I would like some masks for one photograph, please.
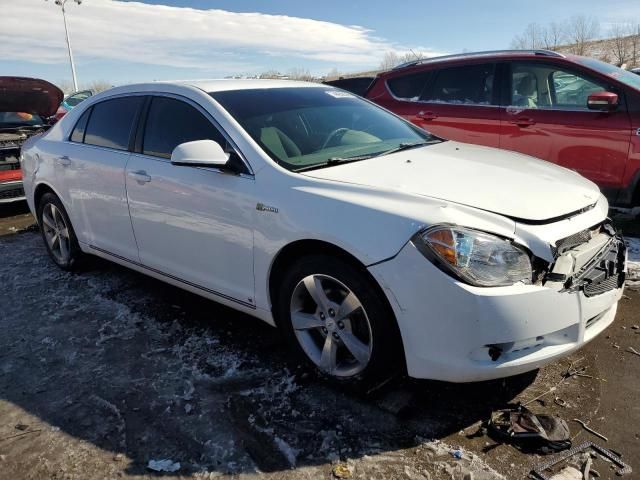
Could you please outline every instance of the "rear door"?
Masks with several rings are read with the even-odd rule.
[[[137,116],[143,101],[142,96],[123,96],[102,101],[89,108],[79,119],[64,147],[64,153],[55,159],[57,182],[66,192],[66,198],[70,198],[72,205],[70,212],[80,240],[96,248],[138,262],[138,252],[129,215],[124,177],[126,165],[130,155],[128,150]]]
[[[547,61],[515,61],[510,63],[506,85],[507,94],[506,105],[501,109],[502,123],[500,143],[501,148],[528,154],[575,170],[604,188],[619,188],[622,182],[630,144],[631,126],[623,92],[619,91],[611,84],[581,70]],[[615,112],[600,112],[587,109],[587,96],[598,91],[612,91],[620,95],[620,105]]]
[[[131,218],[140,253],[140,261],[145,266],[214,295],[250,307],[254,305],[253,246],[253,229],[256,200],[253,193],[255,182],[246,165],[232,148],[226,137],[203,109],[195,103],[181,97],[165,96],[154,96],[151,100],[143,129],[127,169],[126,182]],[[178,144],[203,139],[215,140],[233,155],[243,173],[234,173],[214,168],[172,165],[170,158],[173,150]]]
[[[458,141],[494,147],[499,147],[500,115],[498,104],[498,84],[497,67],[496,63],[478,63],[438,69],[434,70],[414,109],[411,121],[428,131],[444,138]]]

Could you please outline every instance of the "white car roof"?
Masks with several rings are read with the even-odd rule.
[[[186,80],[162,82],[155,82],[154,85],[165,83],[183,85],[187,85],[198,88],[204,91],[209,92],[252,89],[264,89],[294,87],[314,87],[327,86],[317,83],[288,80],[262,79],[211,79],[209,80]]]

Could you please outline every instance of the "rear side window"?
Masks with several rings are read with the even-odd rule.
[[[70,141],[81,143],[84,141],[85,132],[88,120],[91,112],[91,108],[88,108],[82,115],[76,124],[70,137]]]
[[[139,96],[123,97],[104,101],[94,105],[92,111],[86,130],[84,141],[85,144],[93,145],[121,150],[127,150],[129,142],[130,135],[136,114],[143,99],[140,95]]]
[[[423,99],[435,103],[440,103],[474,105],[493,105],[493,86],[495,74],[495,64],[477,64],[443,69],[436,72],[434,80],[427,92],[423,95]]]
[[[186,142],[208,139],[218,142],[224,150],[226,146],[226,140],[216,127],[201,113],[194,107],[182,101],[165,97],[154,97],[149,108],[143,142],[143,154],[165,158],[170,158],[175,147]]]
[[[426,84],[429,77],[429,72],[421,72],[416,74],[404,75],[387,80],[388,88],[395,97],[406,100],[418,100]]]

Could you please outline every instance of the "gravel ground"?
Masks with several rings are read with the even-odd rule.
[[[544,457],[522,453],[511,446],[494,442],[478,428],[491,411],[516,400],[525,401],[544,396],[530,405],[535,411],[558,414],[568,420],[576,441],[597,440],[570,420],[581,418],[610,438],[604,445],[623,453],[626,460],[640,469],[640,410],[637,404],[640,358],[626,351],[629,346],[640,349],[640,294],[628,289],[615,324],[602,336],[573,356],[534,373],[503,381],[466,385],[400,380],[366,396],[336,390],[299,367],[289,356],[277,332],[261,322],[149,278],[95,258],[79,275],[62,272],[49,261],[39,235],[22,214],[12,210],[0,224],[0,344],[0,479],[90,479],[153,477],[157,468],[168,478],[242,478],[313,479],[332,478],[332,471],[343,466],[354,479],[520,479]],[[561,382],[570,362],[585,368],[590,377],[575,377]],[[630,242],[633,261],[640,260],[640,240]]]

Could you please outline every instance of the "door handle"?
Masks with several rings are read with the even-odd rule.
[[[510,123],[518,126],[523,127],[531,126],[536,124],[536,121],[530,118],[521,117],[514,120],[511,120]]]
[[[69,157],[65,155],[66,156],[59,157],[57,160],[57,162],[60,166],[65,167],[69,166],[71,163],[71,161]]]
[[[429,111],[425,112],[424,111],[420,111],[417,116],[419,119],[427,121],[435,120],[439,116],[433,112]]]
[[[143,183],[147,183],[151,181],[151,177],[144,171],[142,170],[138,170],[140,171],[133,171],[128,173],[128,175],[139,183],[141,184]]]

